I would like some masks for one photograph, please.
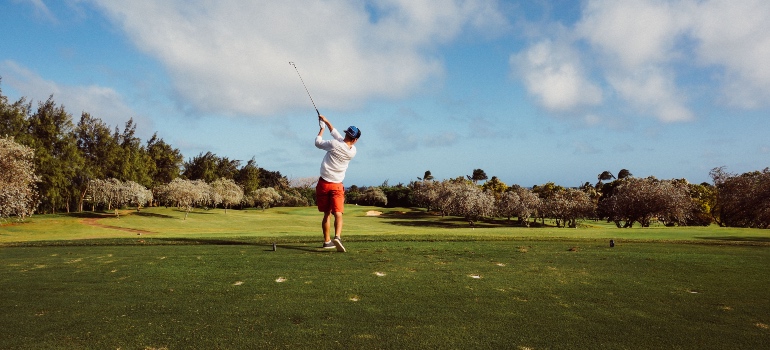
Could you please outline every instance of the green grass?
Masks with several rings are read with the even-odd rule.
[[[0,227],[0,324],[0,348],[6,349],[112,349],[183,348],[216,349],[259,348],[356,349],[471,348],[550,349],[687,349],[764,348],[770,341],[770,231],[715,228],[654,228],[621,230],[605,225],[571,229],[509,227],[505,222],[485,223],[473,230],[462,220],[429,216],[406,209],[385,210],[381,217],[364,216],[372,207],[348,207],[346,214],[346,255],[319,249],[319,215],[313,208],[191,213],[185,222],[182,212],[158,207],[118,219],[104,218],[97,223],[154,232],[141,234],[82,225],[83,216],[39,216],[24,224]],[[607,245],[609,237],[619,243],[614,249]]]
[[[124,210],[120,219],[106,213],[83,213],[35,216],[23,223],[5,224],[0,230],[0,245],[17,242],[111,238],[136,238],[136,233],[86,225],[84,221],[95,219],[101,225],[141,230],[145,237],[165,238],[266,237],[273,239],[291,238],[314,239],[320,236],[320,215],[315,208],[276,208],[264,211],[260,210],[205,210],[196,209],[184,220],[184,211],[168,208],[150,208],[137,212],[133,210]],[[583,222],[578,229],[558,228],[551,226],[527,228],[517,226],[514,221],[500,220],[476,223],[474,229],[462,218],[434,216],[419,210],[401,208],[387,209],[358,206],[346,206],[344,235],[352,237],[363,235],[375,236],[379,239],[411,239],[416,235],[440,239],[456,238],[467,239],[514,238],[531,239],[606,239],[644,241],[699,241],[724,242],[728,241],[770,243],[770,230],[709,227],[685,227],[671,228],[660,226],[646,228],[618,229],[612,223],[588,221]],[[381,216],[373,217],[365,215],[372,210],[384,212]]]

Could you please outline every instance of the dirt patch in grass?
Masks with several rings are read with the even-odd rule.
[[[141,234],[154,234],[154,232],[144,230],[128,228],[119,227],[98,223],[98,220],[101,220],[101,218],[86,218],[78,221],[85,225],[96,227],[112,229],[121,231],[134,233]]]

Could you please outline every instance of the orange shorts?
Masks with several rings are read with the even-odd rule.
[[[316,200],[319,212],[328,212],[335,213],[337,212],[342,213],[344,210],[344,203],[345,199],[344,186],[342,183],[332,183],[327,181],[320,177],[316,189]]]

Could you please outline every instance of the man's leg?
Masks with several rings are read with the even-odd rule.
[[[341,241],[340,235],[342,231],[343,220],[342,217],[343,212],[334,212],[333,214],[335,218],[335,224],[334,222],[335,230],[335,236],[332,241],[338,252],[347,252]]]
[[[324,214],[322,221],[322,230],[324,238],[324,242],[330,242],[331,240],[330,234],[331,220],[331,214],[329,211],[325,211]],[[335,225],[336,227],[336,222]]]
[[[334,244],[331,241],[330,233],[331,219],[331,214],[332,210],[331,205],[331,197],[326,184],[322,179],[320,179],[316,188],[316,199],[319,211],[324,213],[321,224],[322,232],[324,239],[322,247],[325,248],[335,248]]]
[[[335,235],[335,237],[340,237],[342,231],[343,223],[343,213],[341,212],[337,212],[333,213],[334,217]]]

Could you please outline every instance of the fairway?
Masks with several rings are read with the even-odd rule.
[[[711,228],[660,228],[620,230],[598,224],[577,229],[519,228],[496,222],[469,228],[461,219],[436,217],[405,209],[388,209],[380,216],[366,216],[371,207],[351,207],[346,214],[346,254],[319,249],[318,229],[320,218],[313,208],[194,212],[185,221],[181,212],[160,207],[118,219],[97,219],[98,223],[146,232],[124,231],[82,223],[85,215],[33,217],[30,223],[1,227],[4,247],[0,249],[0,318],[7,327],[0,328],[0,349],[78,348],[113,349],[235,349],[239,348],[374,349],[462,348],[555,349],[638,349],[661,348],[689,349],[762,348],[770,341],[770,253],[766,231]],[[616,240],[617,246],[610,249],[607,236]]]

